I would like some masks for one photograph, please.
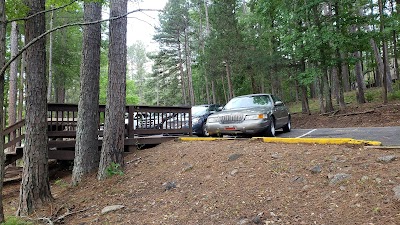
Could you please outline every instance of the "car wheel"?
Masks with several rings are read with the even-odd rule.
[[[290,132],[291,130],[291,120],[289,117],[288,122],[283,128],[283,131],[286,132]]]
[[[270,124],[267,129],[266,134],[267,136],[271,137],[275,137],[276,133],[275,128],[275,121],[273,118]]]
[[[202,136],[206,137],[210,136],[210,135],[207,130],[206,123],[205,121],[202,126]]]

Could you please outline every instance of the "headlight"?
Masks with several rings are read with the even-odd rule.
[[[218,122],[218,117],[209,117],[207,120],[208,123],[214,123]]]
[[[267,119],[268,117],[268,115],[266,114],[258,114],[254,115],[247,115],[245,118],[245,120],[252,120],[263,119]]]
[[[199,122],[200,118],[196,117],[198,118],[192,118],[192,124],[197,124]]]

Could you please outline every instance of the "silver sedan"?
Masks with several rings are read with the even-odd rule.
[[[236,135],[245,134],[250,135],[275,136],[275,130],[282,128],[284,132],[289,132],[291,128],[291,117],[288,109],[282,101],[274,95],[268,94],[251,94],[253,95],[248,95],[236,97],[230,100],[221,111],[208,117],[206,125],[206,129],[211,136],[220,136],[225,134],[230,135]]]

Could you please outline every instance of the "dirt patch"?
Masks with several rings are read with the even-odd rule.
[[[124,175],[112,177],[104,181],[97,181],[94,175],[77,187],[70,187],[70,170],[58,174],[58,178],[52,180],[52,192],[55,198],[55,202],[36,211],[32,218],[46,217],[54,220],[66,215],[60,222],[67,224],[308,224],[400,224],[400,196],[395,195],[395,191],[400,188],[400,159],[400,149],[383,150],[379,149],[366,149],[360,146],[264,144],[259,140],[236,140],[234,141],[192,142],[171,141],[149,149],[139,150],[125,158],[126,165]],[[400,104],[396,103],[389,106],[377,105],[350,107],[346,110],[323,116],[294,114],[293,119],[294,128],[301,128],[400,125]],[[14,215],[18,205],[19,183],[9,183],[4,186],[3,199],[6,215]],[[106,206],[120,205],[124,208],[102,214],[101,212]],[[353,115],[347,115],[355,112],[367,112]]]
[[[400,126],[400,102],[398,101],[388,104],[368,103],[361,105],[348,105],[346,109],[342,110],[337,110],[333,112],[322,115],[318,113],[314,113],[311,115],[306,115],[298,113],[293,114],[292,124],[294,128],[332,128],[355,127],[373,127],[396,126]]]

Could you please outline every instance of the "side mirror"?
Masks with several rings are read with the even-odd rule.
[[[216,111],[220,111],[224,108],[221,106],[217,108],[219,109]]]
[[[282,106],[283,104],[283,102],[281,101],[276,101],[274,105],[277,106]]]

